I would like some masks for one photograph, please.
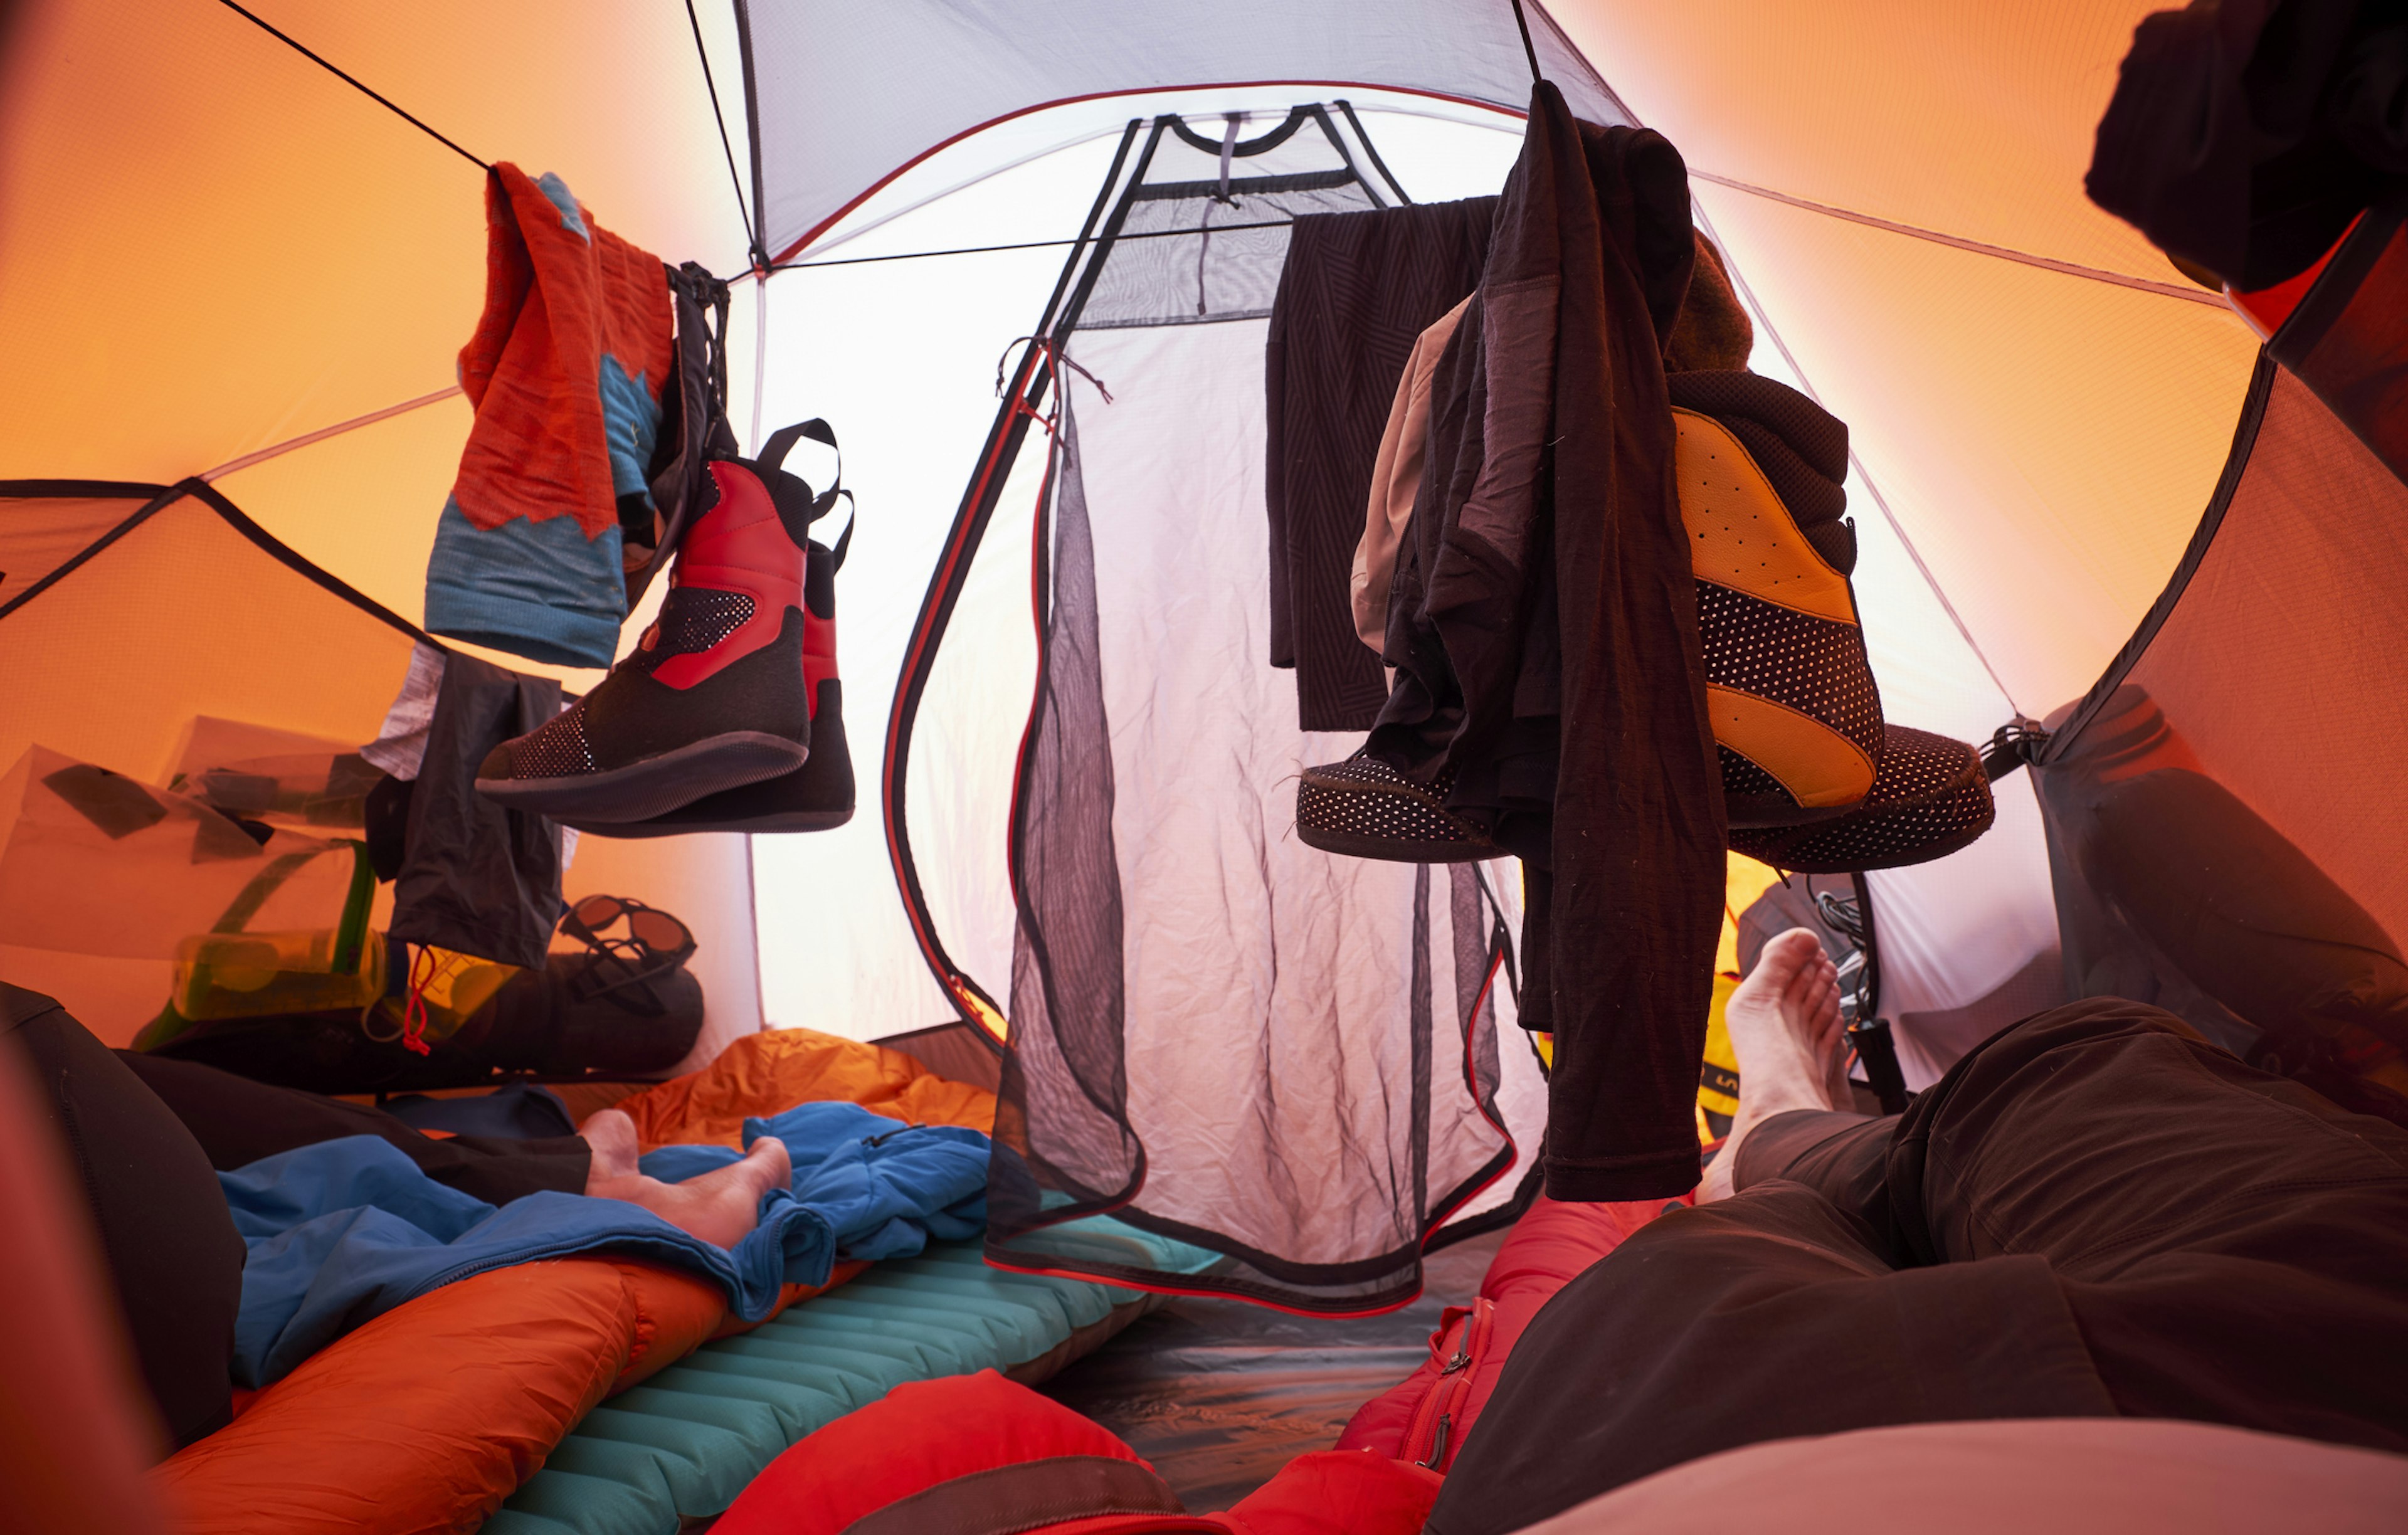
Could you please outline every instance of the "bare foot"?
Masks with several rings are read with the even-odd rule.
[[[740,1161],[678,1184],[667,1184],[638,1173],[590,1180],[585,1192],[591,1197],[619,1199],[644,1207],[682,1230],[714,1245],[732,1248],[757,1226],[760,1198],[791,1181],[791,1160],[784,1143],[773,1136],[762,1136]]]
[[[1848,1103],[1840,1064],[1843,1052],[1835,968],[1812,931],[1796,927],[1769,940],[1753,970],[1727,1001],[1725,1018],[1740,1077],[1739,1100],[1730,1131],[1698,1191],[1698,1203],[1730,1198],[1740,1145],[1748,1132],[1768,1117],[1795,1110],[1833,1110]]]
[[[618,1109],[607,1109],[597,1112],[579,1127],[579,1135],[588,1142],[592,1155],[592,1169],[589,1175],[589,1184],[596,1178],[624,1177],[638,1172],[639,1140],[632,1118]]]

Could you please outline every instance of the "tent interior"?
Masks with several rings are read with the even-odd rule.
[[[992,1189],[987,1269],[1111,1295],[1120,1332],[1046,1387],[1154,1459],[1194,1509],[1228,1507],[1421,1360],[1537,1191],[1549,1059],[1513,1019],[1523,883],[1512,858],[1455,867],[1339,861],[1295,839],[1294,774],[1363,739],[1297,725],[1294,675],[1268,664],[1263,352],[1293,218],[1495,195],[1520,154],[1534,66],[1585,121],[1657,129],[1685,159],[1696,228],[1720,251],[1755,331],[1750,365],[1844,421],[1862,633],[1889,719],[2003,752],[1989,833],[1945,858],[1833,880],[1732,862],[1723,968],[1736,972],[1774,927],[1876,911],[1879,1009],[1912,1091],[2008,1023],[2086,996],[2156,1001],[2237,1053],[2285,1056],[2407,1090],[2408,813],[2385,772],[2408,672],[2401,480],[2227,302],[2084,194],[2094,134],[2147,0],[2024,0],[2008,5],[1534,2],[1527,59],[1512,5],[1240,0],[1209,8],[951,0],[416,4],[25,1],[0,10],[0,981],[55,997],[108,1047],[132,1046],[179,982],[175,945],[234,898],[170,792],[225,764],[355,751],[376,739],[425,644],[586,694],[605,674],[425,633],[428,558],[475,415],[454,369],[484,294],[487,161],[557,174],[595,219],[642,251],[728,279],[725,414],[744,453],[804,417],[833,424],[856,519],[836,591],[858,813],[824,832],[569,839],[561,897],[631,897],[690,928],[702,1023],[677,1061],[560,1089],[581,1113],[790,1029],[900,1053],[893,1069],[1000,1092],[1030,1166]],[[495,1530],[702,1528],[742,1479],[610,1517],[614,1446],[644,1436],[593,1407],[447,1515]],[[50,815],[75,764],[146,784],[184,838],[155,879],[126,860],[138,840]],[[276,822],[308,860],[273,897],[309,927],[358,882],[303,822]],[[1120,846],[1107,893],[1074,845],[1096,773],[1117,783]],[[660,582],[624,618],[622,658],[659,616]],[[1109,904],[1114,954],[1065,935]],[[1082,655],[1102,724],[1062,702]],[[807,443],[787,466],[823,485],[838,459]],[[390,926],[395,888],[377,886],[366,927]]]

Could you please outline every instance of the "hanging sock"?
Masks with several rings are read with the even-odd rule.
[[[663,263],[599,226],[555,175],[534,179],[505,163],[493,167],[487,186],[488,277],[484,313],[459,358],[460,383],[477,412],[428,564],[425,612],[428,630],[555,665],[609,666],[626,610],[624,525],[651,526],[655,511],[646,477],[661,423],[661,394],[674,357],[671,293]]]
[[[807,602],[809,524],[830,509],[839,490],[821,495],[781,467],[786,450],[810,427],[832,443],[824,422],[778,433],[758,461],[723,460],[710,464],[710,503],[686,526],[662,611],[632,653],[576,705],[543,727],[494,749],[479,770],[479,792],[511,808],[538,811],[584,829],[603,830],[674,811],[708,796],[794,773],[810,756],[814,678]],[[823,630],[822,675],[833,675],[831,628]]]

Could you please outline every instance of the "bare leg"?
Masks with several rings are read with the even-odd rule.
[[[1845,1083],[1839,1065],[1842,1055],[1836,970],[1812,932],[1797,927],[1773,938],[1765,947],[1755,969],[1726,1003],[1726,1021],[1740,1077],[1739,1103],[1729,1134],[1697,1191],[1699,1204],[1730,1197],[1739,1149],[1748,1132],[1771,1115],[1797,1110],[1832,1110],[1847,1104]]]
[[[759,1199],[773,1190],[790,1184],[791,1159],[783,1142],[773,1136],[762,1136],[741,1161],[679,1184],[668,1184],[637,1173],[601,1175],[599,1159],[585,1191],[589,1197],[619,1199],[644,1207],[687,1233],[722,1247],[733,1247],[757,1226]]]

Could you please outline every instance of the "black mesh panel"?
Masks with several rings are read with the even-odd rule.
[[[1094,558],[1074,424],[1065,413],[1054,507],[1056,532],[1053,605],[1035,720],[1025,759],[1015,826],[1020,911],[1010,989],[1011,1046],[1004,1062],[990,1210],[991,1241],[1003,1247],[1039,1222],[1109,1205],[1132,1194],[1142,1176],[1143,1153],[1126,1122],[1122,901],[1112,826],[1115,787],[1101,687]]]
[[[2224,483],[2178,574],[2117,667],[2061,725],[2040,775],[2070,987],[2075,997],[2121,996],[2170,1009],[2218,1041],[2291,1072],[2352,1108],[2408,1116],[2408,962],[2401,954],[2408,928],[2408,806],[2397,789],[2408,683],[2408,491],[2324,403],[2289,374],[2263,362]]]

